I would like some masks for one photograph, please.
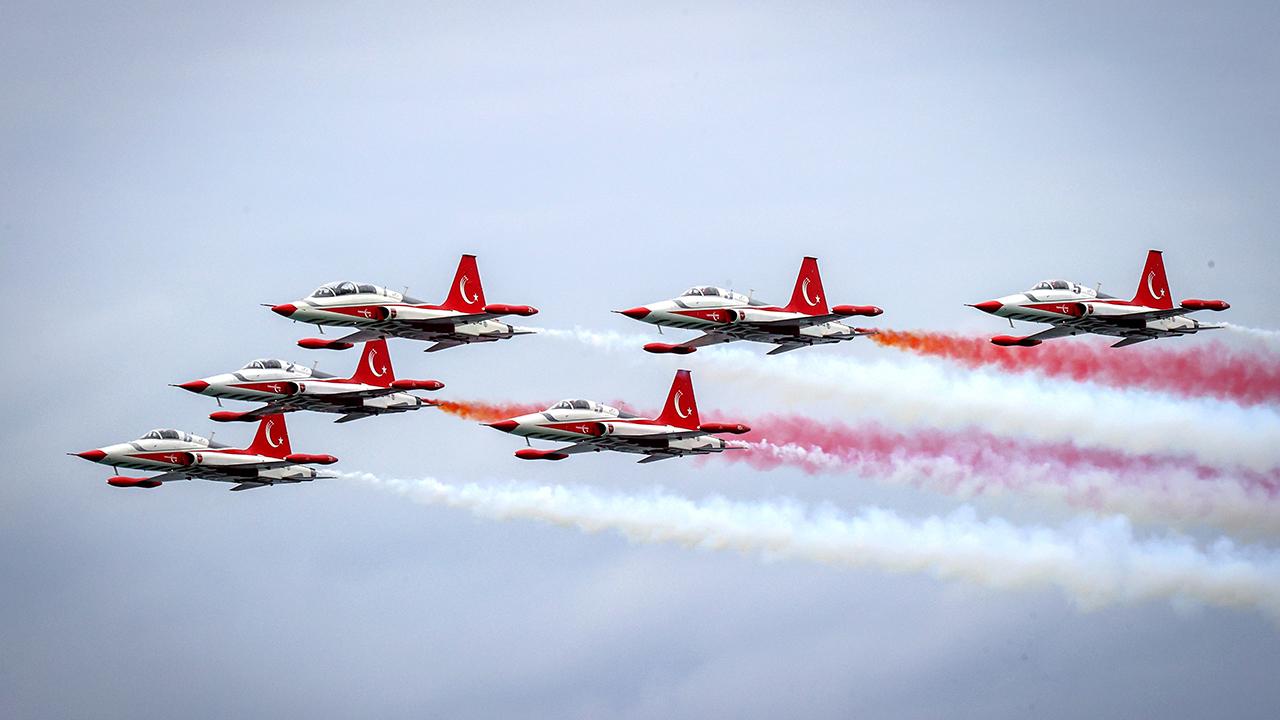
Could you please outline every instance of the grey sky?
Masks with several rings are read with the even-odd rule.
[[[495,524],[338,481],[236,494],[209,482],[127,493],[106,487],[102,469],[62,455],[170,425],[241,442],[253,429],[207,422],[213,404],[165,386],[276,355],[347,372],[355,355],[304,351],[292,342],[307,333],[257,305],[292,300],[327,280],[355,278],[442,299],[459,252],[477,252],[489,300],[538,305],[533,325],[645,331],[608,310],[664,298],[693,283],[719,283],[785,300],[801,254],[818,254],[831,298],[886,307],[881,326],[996,331],[1000,323],[962,306],[1056,275],[1129,293],[1147,247],[1164,248],[1174,294],[1229,298],[1232,323],[1275,329],[1280,115],[1280,12],[1271,4],[940,4],[564,5],[236,4],[192,10],[155,4],[11,3],[0,16],[0,222],[10,342],[3,364],[5,482],[0,483],[0,714],[9,717],[676,717],[1272,717],[1279,698],[1280,634],[1259,614],[1152,604],[1081,612],[1054,591],[998,592],[932,580],[659,547],[520,522]],[[326,416],[290,416],[294,448],[339,455],[342,468],[402,477],[583,483],[632,492],[660,484],[677,493],[885,504],[908,516],[950,508],[956,501],[843,476],[757,471],[716,461],[636,467],[628,457],[590,456],[559,464],[518,463],[513,439],[435,412],[333,425]],[[443,379],[451,396],[537,401],[578,394],[656,406],[676,365],[698,368],[698,357],[619,364],[545,337],[424,355],[410,342],[391,347],[400,374]],[[755,413],[769,404],[702,382],[700,405]],[[890,352],[862,342],[810,351],[877,359]],[[991,511],[1029,513],[1015,499]]]

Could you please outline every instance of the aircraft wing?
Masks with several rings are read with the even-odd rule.
[[[424,352],[436,352],[466,344],[465,342],[458,340],[442,340],[427,348]]]
[[[339,393],[317,396],[298,395],[271,401],[260,407],[242,413],[238,418],[243,421],[257,421],[269,415],[302,410],[317,410],[322,411],[331,409],[335,406],[351,406],[353,411],[357,408],[363,408],[363,399],[379,397],[396,393],[402,391],[390,388],[376,388],[368,390]]]
[[[732,342],[739,339],[729,334],[721,332],[713,331],[679,344],[680,347],[696,348]]]
[[[190,473],[183,471],[171,471],[148,478],[148,480],[162,483],[183,480],[188,480],[193,477]]]
[[[338,339],[337,342],[345,342],[355,344],[385,338],[387,333],[376,330],[362,329]]]
[[[1085,334],[1090,331],[1084,329],[1063,324],[1065,325],[1055,325],[1050,328],[1026,337],[1025,340],[1035,340],[1040,341],[1081,334]]]
[[[802,348],[806,346],[804,343],[782,343],[768,352],[767,355],[776,355]]]

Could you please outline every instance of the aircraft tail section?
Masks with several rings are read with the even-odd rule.
[[[700,422],[691,377],[691,371],[681,368],[677,372],[672,384],[662,413],[656,420],[662,423],[685,429],[696,429],[700,426]]]
[[[482,312],[485,305],[485,300],[477,265],[475,255],[464,254],[460,261],[448,295],[443,304],[443,308],[468,313],[477,313]]]
[[[803,259],[790,302],[785,310],[810,315],[824,315],[829,313],[827,301],[823,289],[816,258],[807,256]]]
[[[283,458],[292,453],[284,414],[273,414],[262,418],[256,435],[251,445],[247,448],[249,452],[275,458]]]
[[[1174,307],[1167,280],[1161,251],[1155,250],[1150,250],[1138,286],[1137,291],[1132,301],[1136,304],[1157,309],[1167,310]]]
[[[389,387],[395,376],[386,339],[378,339],[366,342],[359,362],[350,380],[357,382],[382,387]]]

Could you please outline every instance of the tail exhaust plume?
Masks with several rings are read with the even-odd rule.
[[[926,429],[899,431],[871,423],[854,426],[802,417],[774,415],[751,419],[752,432],[746,437],[750,452],[726,454],[725,458],[767,471],[782,466],[796,467],[808,473],[856,472],[878,481],[913,485],[931,491],[966,497],[1020,493],[1107,513],[1121,512],[1137,519],[1188,524],[1205,524],[1229,530],[1273,535],[1280,532],[1280,470],[1261,472],[1240,468],[1221,469],[1197,464],[1193,459],[1178,455],[1133,454],[1107,449],[1079,447],[1069,442],[1042,442],[1002,437],[976,430],[945,431]]]
[[[1008,349],[993,345],[987,339],[947,333],[881,330],[869,338],[877,344],[928,356],[945,358],[971,367],[988,366],[1019,372],[1034,372],[1053,377],[1120,387],[1142,388],[1185,397],[1209,397],[1248,405],[1280,402],[1280,356],[1273,352],[1234,348],[1217,341],[1181,347],[1143,347],[1120,351],[1089,342],[1060,342],[1027,349]]]
[[[1020,527],[998,518],[980,519],[972,508],[913,521],[882,508],[868,507],[848,515],[826,504],[810,509],[793,500],[742,502],[714,497],[699,502],[660,491],[634,495],[605,493],[584,487],[454,484],[433,480],[383,480],[368,473],[347,473],[345,477],[385,488],[425,504],[456,507],[493,520],[525,519],[577,529],[586,533],[612,531],[640,544],[670,543],[707,550],[722,550],[843,567],[868,567],[896,573],[929,573],[940,579],[967,582],[997,589],[1056,587],[1085,609],[1163,599],[1260,611],[1280,623],[1280,554],[1257,546],[1239,546],[1224,537],[1203,548],[1181,534],[1145,539],[1137,537],[1128,521],[1121,517],[1075,520],[1060,528],[1037,526]]]
[[[435,406],[449,414],[465,420],[473,420],[483,422],[490,422],[540,411],[548,407],[549,403],[534,404],[528,403],[490,403],[474,401],[448,400],[438,400]]]

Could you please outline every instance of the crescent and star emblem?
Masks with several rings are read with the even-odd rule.
[[[591,427],[588,425],[579,425],[574,428],[583,434],[590,434]]]
[[[683,419],[689,417],[691,413],[685,410],[681,407],[682,391],[677,391],[673,400],[673,406],[678,416]]]
[[[366,318],[372,318],[372,311],[367,308],[365,308],[358,311],[358,314]]]
[[[809,294],[810,278],[805,278],[802,282],[801,288],[802,290],[802,294],[807,304],[811,306],[816,306],[821,299],[821,297],[814,298],[810,298]]]
[[[386,371],[385,367],[380,371],[374,367],[374,361],[378,352],[377,349],[371,349],[368,356],[367,365],[370,372],[376,377],[382,378]]]
[[[282,443],[272,438],[271,432],[274,422],[270,421],[266,424],[264,432],[265,438],[269,446],[273,448],[278,448]]]
[[[164,459],[170,463],[177,464],[178,462],[178,456],[171,454],[164,456]]]
[[[1151,296],[1156,299],[1162,299],[1165,294],[1165,290],[1162,288],[1158,294],[1152,287],[1153,278],[1154,280],[1155,271],[1153,270],[1148,273],[1147,280],[1147,287]]]
[[[467,296],[467,285],[469,281],[469,277],[464,275],[459,284],[459,291],[462,298],[467,304],[474,304],[477,300],[478,295]]]
[[[281,385],[273,383],[266,385],[268,389],[273,392],[278,393],[281,391]]]

